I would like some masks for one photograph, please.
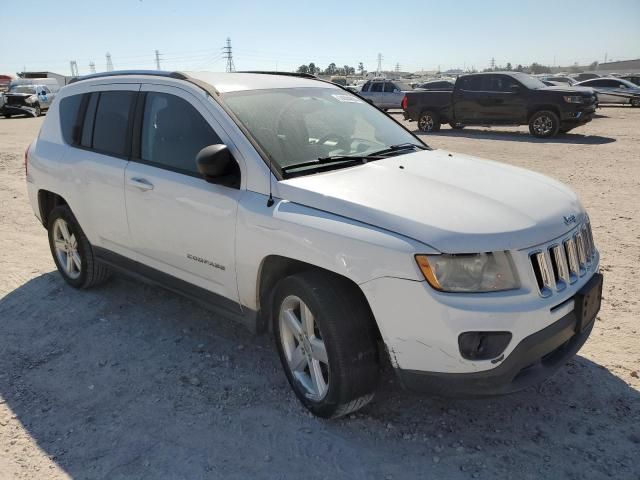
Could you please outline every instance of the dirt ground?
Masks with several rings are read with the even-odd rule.
[[[88,478],[185,479],[218,478],[519,479],[640,479],[640,347],[638,319],[640,308],[640,108],[602,108],[592,123],[566,135],[542,142],[529,136],[524,128],[468,128],[458,132],[448,129],[423,137],[431,146],[493,159],[533,169],[566,182],[578,192],[589,211],[605,277],[605,299],[593,335],[578,356],[542,387],[505,397],[477,400],[457,400],[415,396],[401,390],[391,374],[385,375],[375,402],[356,415],[335,421],[318,420],[305,412],[289,389],[270,337],[257,337],[174,294],[117,276],[101,288],[78,292],[67,286],[55,271],[44,229],[37,223],[25,194],[23,150],[36,134],[43,119],[0,119],[0,479]]]

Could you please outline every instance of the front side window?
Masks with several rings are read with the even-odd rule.
[[[384,85],[384,92],[391,93],[392,93],[395,91],[396,87],[394,83],[390,82],[386,82]]]
[[[365,156],[392,146],[409,143],[424,148],[420,141],[370,104],[347,92],[338,89],[313,87],[309,88],[288,88],[232,92],[224,94],[225,103],[253,138],[274,162],[281,168],[321,158],[337,156]]]
[[[373,92],[382,92],[383,87],[383,83],[381,82],[376,82],[372,83],[370,91]]]
[[[127,134],[129,130],[129,119],[132,114],[136,92],[128,91],[108,91],[100,93],[93,129],[93,148],[97,151],[118,156],[125,156],[128,154],[127,149]]]
[[[185,100],[174,95],[163,93],[151,92],[146,94],[141,139],[141,159],[154,165],[187,174],[198,174],[195,160],[198,153],[201,149],[207,146],[221,143],[220,139],[207,122],[194,107]]]

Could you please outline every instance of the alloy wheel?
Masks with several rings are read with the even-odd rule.
[[[538,135],[547,135],[551,133],[553,129],[553,119],[546,115],[541,115],[534,120],[533,125],[534,132]]]
[[[422,131],[432,131],[434,125],[434,121],[432,116],[428,114],[427,114],[420,116],[419,123],[419,129]]]
[[[78,245],[76,237],[69,229],[68,223],[63,218],[58,218],[55,222],[53,228],[53,238],[55,253],[59,263],[65,274],[72,279],[76,279],[81,275],[82,267],[82,263],[80,255],[78,251]]]
[[[293,294],[284,299],[280,307],[279,318],[280,339],[289,369],[294,378],[302,388],[305,395],[313,401],[320,401],[326,396],[329,386],[329,378],[330,372],[326,346],[314,316],[308,306],[298,297]]]

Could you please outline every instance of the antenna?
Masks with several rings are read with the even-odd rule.
[[[272,178],[273,174],[272,167],[272,157],[270,153],[269,156],[269,171],[270,169],[269,176],[269,198],[267,201],[267,207],[269,207],[273,206],[274,202],[274,200],[272,194]]]

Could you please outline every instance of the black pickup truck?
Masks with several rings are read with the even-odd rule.
[[[591,120],[597,104],[597,97],[594,91],[588,88],[561,86],[549,87],[537,79],[523,73],[507,72],[492,72],[459,76],[452,91],[419,91],[407,92],[402,102],[405,119],[418,122],[418,128],[424,132],[438,131],[442,123],[449,123],[452,128],[461,128],[466,125],[529,125],[530,133],[537,137],[551,137],[559,132],[564,133]]]

